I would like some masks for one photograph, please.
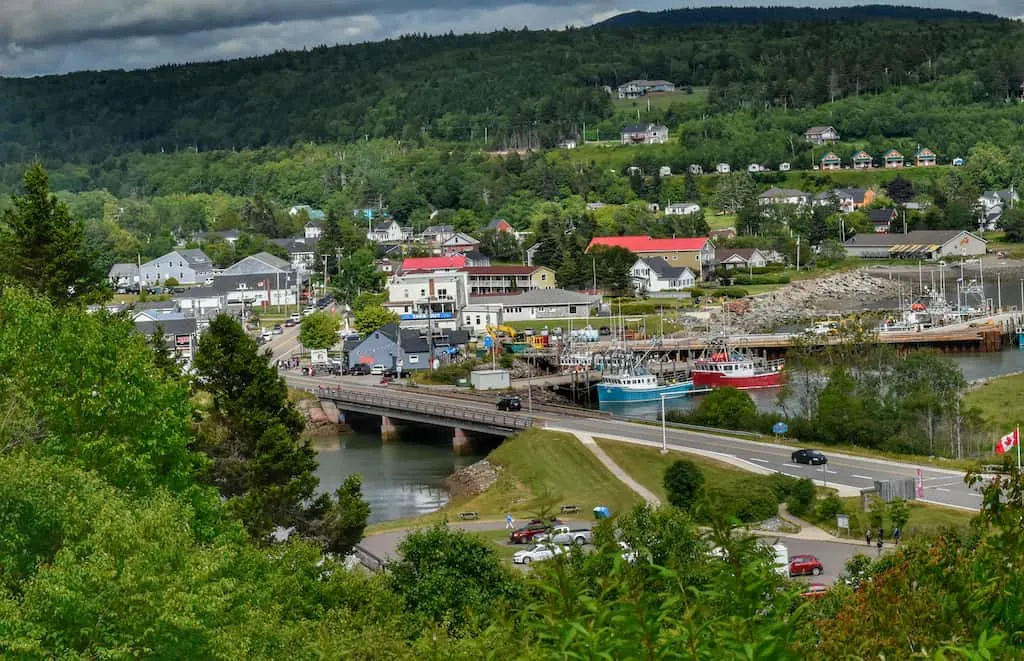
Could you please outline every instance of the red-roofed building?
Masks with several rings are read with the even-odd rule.
[[[705,237],[689,238],[673,238],[659,239],[648,236],[613,236],[609,237],[594,237],[586,249],[588,253],[596,246],[623,247],[640,258],[662,257],[673,268],[689,267],[692,272],[700,274],[701,279],[705,279],[714,267],[715,261],[715,248],[710,239]]]
[[[402,261],[400,271],[404,272],[427,271],[446,269],[458,269],[465,268],[467,260],[464,255],[451,255],[453,256],[409,258]]]

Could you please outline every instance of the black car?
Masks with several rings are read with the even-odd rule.
[[[497,409],[501,411],[521,411],[522,407],[521,401],[519,397],[502,397],[497,404]]]
[[[317,308],[323,309],[330,305],[334,301],[333,297],[329,296],[326,296],[319,299],[316,304]]]
[[[793,452],[791,456],[792,463],[800,463],[812,465],[820,465],[827,464],[827,457],[821,452],[817,450],[807,449],[802,449]]]
[[[348,372],[350,375],[365,376],[370,374],[370,366],[363,364],[357,364],[352,366]]]

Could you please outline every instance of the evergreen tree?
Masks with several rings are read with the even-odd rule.
[[[38,161],[29,168],[24,177],[25,194],[12,196],[12,207],[5,210],[0,218],[0,275],[9,282],[18,283],[58,304],[81,302],[86,303],[104,300],[109,293],[103,282],[103,277],[85,249],[83,224],[72,219],[68,206],[50,193],[48,173]]]
[[[162,325],[158,324],[155,329],[150,342],[153,352],[153,361],[156,368],[169,377],[176,379],[181,378],[182,372],[180,365],[175,360],[172,353],[172,347],[168,345]]]

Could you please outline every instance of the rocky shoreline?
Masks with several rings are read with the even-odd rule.
[[[493,465],[485,458],[459,470],[441,481],[442,488],[446,490],[452,499],[463,496],[474,496],[484,492],[498,480],[500,467]]]
[[[749,298],[744,311],[729,315],[732,322],[740,324],[745,332],[761,332],[770,331],[781,325],[802,322],[824,314],[860,311],[866,309],[869,303],[890,299],[896,296],[899,288],[899,282],[870,275],[864,268],[819,279],[795,281],[774,292]]]
[[[330,402],[321,402],[315,399],[303,399],[296,403],[296,407],[304,417],[305,423],[305,434],[314,436],[321,435],[332,435],[344,432],[351,431],[348,425],[340,421],[340,416],[336,407]]]

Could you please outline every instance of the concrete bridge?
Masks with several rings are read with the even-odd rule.
[[[386,389],[377,392],[360,389],[319,385],[308,389],[323,402],[332,404],[341,412],[353,412],[381,416],[381,437],[387,441],[397,434],[396,421],[415,422],[454,428],[453,451],[457,454],[471,451],[471,442],[466,432],[476,432],[504,436],[509,436],[535,425],[536,421],[527,414],[504,412],[483,408],[484,403],[469,407],[463,401],[429,400],[412,396],[406,392],[391,392]]]

